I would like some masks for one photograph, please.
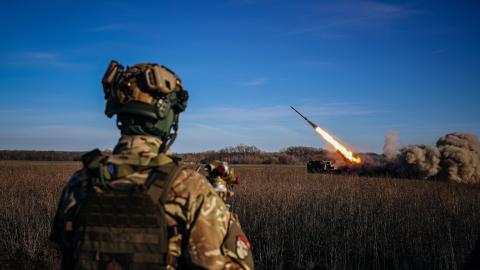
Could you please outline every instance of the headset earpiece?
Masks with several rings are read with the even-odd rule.
[[[151,92],[155,92],[163,94],[169,94],[175,90],[176,82],[175,76],[169,72],[164,68],[158,65],[155,65],[151,67],[146,69],[144,73],[145,81],[146,85]]]
[[[103,89],[104,89],[105,98],[109,97],[111,93],[113,84],[114,84],[118,77],[123,71],[123,66],[116,61],[112,60],[106,70],[102,80]]]

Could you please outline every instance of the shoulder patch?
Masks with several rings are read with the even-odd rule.
[[[232,214],[229,223],[229,227],[222,246],[222,251],[225,255],[230,257],[240,264],[245,269],[253,269],[253,262],[252,247],[248,239],[241,228],[239,223],[234,214]]]
[[[244,235],[239,235],[237,236],[236,247],[236,253],[239,259],[243,260],[244,259],[248,256],[251,246],[249,241],[248,240]]]

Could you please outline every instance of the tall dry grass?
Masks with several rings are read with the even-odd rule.
[[[238,173],[245,181],[238,191],[234,206],[253,245],[256,267],[260,269],[462,269],[465,258],[471,251],[480,229],[480,188],[476,187],[440,182],[316,174],[307,175],[304,168],[274,166],[276,167],[237,167]]]
[[[449,183],[348,176],[308,175],[304,168],[292,166],[238,166],[237,170],[243,181],[237,191],[234,207],[253,245],[256,269],[461,269],[480,230],[480,188]],[[58,197],[64,182],[80,165],[76,163],[60,162],[0,162],[0,269],[58,269],[58,254],[46,246],[46,242]]]
[[[69,162],[33,162],[11,161],[0,161],[0,269],[49,269],[58,268],[58,255],[54,250],[47,248],[46,243],[58,198],[64,183],[74,171],[79,167],[79,163]]]

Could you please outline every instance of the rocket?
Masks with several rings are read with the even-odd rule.
[[[295,107],[289,106],[297,113],[308,123],[312,126],[312,128],[316,129],[319,126],[317,125],[316,124],[312,122],[304,116],[294,108]]]
[[[354,156],[354,153],[349,149],[336,140],[336,139],[325,130],[308,119],[295,109],[294,107],[290,106],[293,110],[297,113],[313,128],[316,133],[320,136],[327,142],[333,146],[342,157],[348,160],[353,163],[358,164],[362,162],[360,157],[358,156]]]

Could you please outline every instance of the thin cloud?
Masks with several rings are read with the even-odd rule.
[[[246,126],[226,124],[186,124],[181,127],[178,139],[175,143],[172,150],[176,152],[194,152],[210,150],[217,150],[226,147],[240,144],[255,145],[263,150],[270,151],[275,151],[290,145],[295,145],[294,139],[301,137],[303,134],[294,129],[289,128],[288,126],[261,124]]]
[[[24,51],[22,52],[14,52],[7,54],[3,56],[4,60],[3,62],[8,65],[21,67],[28,66],[36,66],[62,68],[75,68],[83,66],[77,63],[73,63],[66,60],[62,54],[56,52],[46,51]]]
[[[360,30],[373,27],[381,27],[400,20],[405,19],[420,12],[407,5],[383,3],[374,1],[369,1],[355,2],[348,1],[332,4],[318,4],[308,7],[309,16],[307,16],[308,26],[302,27],[283,32],[279,37],[307,34],[326,39],[344,39],[350,36],[348,32],[354,30]]]
[[[92,32],[110,32],[114,31],[125,30],[129,28],[127,25],[119,23],[113,23],[109,24],[106,24],[97,26],[87,29],[87,31]]]
[[[219,149],[226,146],[237,145],[241,143],[249,145],[255,145],[265,151],[276,151],[290,145],[298,145],[298,140],[313,145],[321,146],[323,142],[311,134],[295,127],[302,127],[307,128],[297,114],[291,110],[287,104],[283,106],[255,106],[199,108],[191,108],[181,116],[181,125],[178,140],[172,150],[180,152],[204,151],[210,149]],[[376,113],[374,111],[347,103],[329,103],[331,104],[305,105],[294,106],[313,121],[320,124],[327,123],[332,127],[342,120],[354,121],[355,116],[359,117]]]
[[[346,34],[338,33],[314,33],[316,32],[312,33],[313,36],[326,40],[341,40],[349,38],[350,36]]]
[[[116,143],[116,139],[119,137],[118,132],[115,128],[99,128],[86,126],[64,125],[43,125],[41,126],[12,128],[0,130],[0,149],[20,150],[24,149],[29,150],[68,150],[83,151],[90,150],[97,147],[103,149],[112,147]]]
[[[364,2],[355,8],[357,14],[360,14],[366,17],[377,18],[387,18],[389,19],[409,16],[416,12],[412,9],[404,5],[399,5],[376,2],[370,1],[372,2]]]
[[[315,136],[298,128],[303,126],[302,119],[291,110],[289,106],[253,106],[237,107],[191,108],[181,115],[179,136],[172,149],[177,152],[203,151],[241,144],[255,145],[266,151],[276,151],[290,145],[296,145],[299,141],[313,145],[322,146],[322,141]],[[12,117],[16,114],[27,115],[12,122],[5,120],[0,121],[3,126],[8,128],[0,128],[0,149],[70,150],[80,150],[84,151],[98,147],[102,149],[114,147],[120,132],[109,119],[98,120],[98,113],[90,112],[78,113],[78,119],[71,118],[75,115],[67,115],[47,121],[43,120],[48,114],[40,113],[39,117],[33,116],[30,111],[26,110],[21,111],[7,108],[0,110],[1,114]],[[320,124],[329,122],[329,127],[338,120],[351,119],[355,116],[362,116],[375,113],[364,108],[346,103],[307,105],[295,106],[303,113],[313,121]],[[64,124],[66,119],[70,119],[70,123],[74,122],[77,124]],[[328,121],[329,117],[336,121]],[[97,120],[89,120],[95,117]]]
[[[104,139],[109,138],[116,138],[111,136],[119,132],[113,129],[91,127],[87,126],[63,125],[43,125],[41,126],[36,126],[27,128],[23,128],[11,129],[7,131],[3,130],[2,135],[14,135],[20,138],[70,138],[73,140],[80,138],[89,138],[87,137]]]
[[[58,58],[58,54],[49,52],[22,52],[24,53],[19,53],[15,55],[20,59],[28,61],[46,61],[57,60]]]
[[[332,14],[328,18],[329,26],[359,24],[357,23],[366,24],[387,23],[396,20],[405,18],[417,13],[417,11],[406,5],[390,4],[372,1],[364,1],[362,2],[347,2],[336,4],[323,6],[319,6],[317,15],[321,15]]]
[[[448,49],[442,48],[434,50],[430,53],[434,55],[439,54],[445,53],[447,50]]]
[[[268,107],[262,106],[255,107],[251,106],[241,107],[223,107],[205,108],[189,111],[182,116],[184,120],[190,121],[205,120],[213,120],[217,122],[225,121],[226,122],[258,122],[267,123],[268,121],[290,119],[296,118],[296,115],[290,108],[288,104],[283,106],[272,106]],[[333,118],[338,117],[361,116],[370,115],[374,113],[372,110],[346,103],[337,103],[335,104],[324,104],[301,106],[297,108],[308,116],[320,118]]]
[[[332,62],[319,60],[297,60],[299,61],[295,61],[288,63],[289,66],[308,67],[323,67],[332,66],[333,64]]]
[[[255,79],[246,81],[239,82],[236,84],[242,86],[247,87],[253,87],[267,84],[268,82],[269,81],[265,78],[259,78]]]
[[[234,6],[238,6],[255,5],[269,3],[275,1],[273,0],[230,0],[229,3]]]
[[[7,126],[12,124],[21,125],[34,125],[38,123],[61,123],[70,122],[72,123],[85,122],[98,125],[104,124],[110,121],[105,118],[98,117],[103,115],[103,111],[81,111],[67,112],[56,110],[53,108],[38,108],[34,109],[16,108],[0,108],[0,115],[4,116],[0,120],[0,126]],[[2,132],[2,128],[0,128],[0,133]]]

